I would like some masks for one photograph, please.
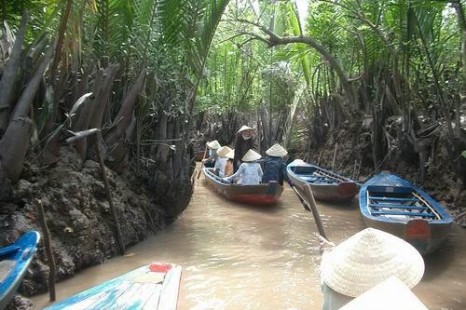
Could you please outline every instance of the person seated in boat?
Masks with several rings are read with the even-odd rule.
[[[424,273],[424,262],[422,257],[416,249],[407,242],[391,234],[372,228],[367,228],[357,233],[330,250],[324,252],[321,263],[321,284],[323,295],[323,310],[334,310],[339,309],[360,295],[393,276],[397,277],[410,289],[419,283]]]
[[[232,150],[226,155],[227,157],[227,161],[224,170],[224,177],[228,177],[232,175],[234,172],[233,162],[234,158],[234,150]]]
[[[266,155],[267,155],[263,161],[263,170],[264,174],[262,178],[262,183],[267,183],[271,181],[277,181],[281,185],[282,185],[287,176],[286,169],[286,162],[284,159],[288,154],[287,150],[280,145],[281,144],[276,143],[266,151]]]
[[[209,167],[214,167],[216,161],[218,157],[217,155],[217,151],[221,146],[217,140],[213,140],[206,143],[206,146],[208,150],[208,157],[202,160],[204,166]]]
[[[242,158],[243,163],[240,166],[238,170],[234,174],[229,177],[223,179],[228,182],[233,181],[237,181],[236,184],[249,185],[255,185],[260,184],[262,179],[263,173],[261,166],[257,161],[262,156],[251,148]]]
[[[220,177],[222,178],[225,177],[225,168],[227,161],[228,157],[227,156],[232,150],[230,147],[226,146],[222,146],[217,150],[217,154],[218,158],[215,162],[214,169],[214,173]]]
[[[253,139],[255,133],[254,129],[248,126],[244,125],[238,130],[236,135],[235,146],[235,155],[233,163],[234,163],[234,173],[238,170],[242,162],[243,157],[249,149],[254,149],[254,137]]]

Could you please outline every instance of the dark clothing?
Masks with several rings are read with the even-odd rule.
[[[242,159],[249,149],[253,149],[254,147],[254,141],[252,137],[245,141],[241,134],[237,134],[236,141],[235,140],[234,158],[233,162],[234,168],[234,172],[238,171],[239,166],[242,162]]]
[[[271,181],[278,181],[280,185],[283,185],[284,179],[288,178],[287,177],[286,170],[286,164],[283,159],[279,157],[267,156],[263,161],[263,173],[262,183],[267,183]]]

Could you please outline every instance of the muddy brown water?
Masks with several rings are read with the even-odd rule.
[[[154,261],[176,263],[183,267],[178,306],[178,310],[189,309],[321,309],[322,299],[320,289],[318,268],[321,260],[316,233],[316,227],[311,213],[303,209],[292,189],[286,186],[280,204],[272,207],[252,207],[229,202],[214,194],[198,179],[192,200],[188,208],[175,223],[163,231],[129,249],[124,257],[113,258],[101,265],[84,270],[73,278],[56,284],[57,301],[126,272]],[[413,290],[423,303],[431,310],[455,310],[466,309],[466,229],[455,226],[447,242],[435,253],[425,259],[426,269],[423,279]],[[342,205],[321,204],[317,205],[330,241],[338,243],[365,227],[358,210],[357,199]],[[33,297],[34,309],[41,309],[48,304],[48,294]]]

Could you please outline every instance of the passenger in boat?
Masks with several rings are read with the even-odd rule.
[[[225,156],[227,156],[227,160],[224,171],[224,177],[228,177],[232,175],[233,175],[234,171],[233,165],[234,155],[234,150],[232,150]]]
[[[215,162],[217,159],[218,158],[217,153],[217,148],[218,150],[221,146],[217,140],[213,140],[206,143],[207,148],[209,152],[208,154],[209,156],[202,161],[206,167],[214,167]]]
[[[262,156],[254,150],[250,149],[242,158],[243,163],[240,166],[237,172],[229,177],[223,179],[229,181],[237,181],[236,184],[249,185],[255,185],[260,184],[262,179],[263,173],[261,166],[257,161]]]
[[[271,181],[277,181],[282,186],[284,181],[287,175],[286,170],[286,162],[283,158],[288,154],[287,150],[280,145],[281,144],[276,143],[266,151],[267,156],[265,158],[263,162],[263,170],[264,174],[262,178],[262,183],[267,183]]]
[[[236,136],[235,147],[235,155],[233,163],[234,163],[234,173],[238,170],[242,162],[243,157],[249,150],[254,148],[254,129],[248,126],[244,125],[238,131]]]
[[[217,150],[217,154],[218,158],[215,162],[214,169],[215,174],[222,178],[225,177],[225,169],[228,158],[227,156],[232,150],[230,147],[226,146],[222,146]]]
[[[421,281],[424,271],[424,262],[422,257],[414,247],[405,241],[391,234],[372,228],[367,228],[344,241],[329,251],[324,252],[321,264],[321,281],[323,296],[323,310],[330,310],[339,309],[352,300],[382,282],[394,276],[399,279],[411,289]]]

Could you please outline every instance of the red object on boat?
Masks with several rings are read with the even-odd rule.
[[[172,265],[171,264],[161,263],[151,263],[149,266],[150,271],[152,272],[156,272],[167,273],[172,267]]]

